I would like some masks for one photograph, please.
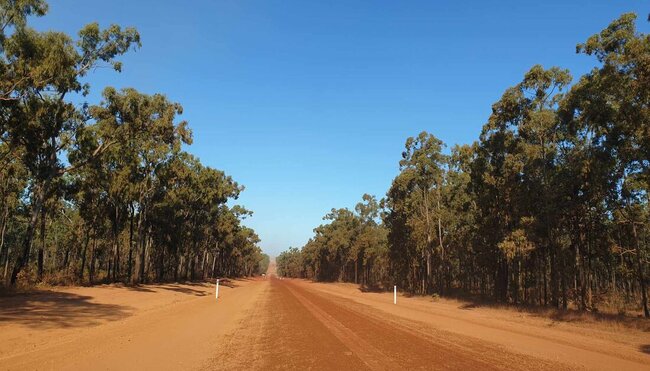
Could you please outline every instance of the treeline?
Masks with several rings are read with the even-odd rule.
[[[347,281],[375,286],[385,283],[388,276],[387,241],[387,231],[379,219],[380,205],[375,197],[365,194],[362,201],[356,205],[354,212],[347,209],[334,209],[323,218],[330,223],[319,226],[314,230],[315,234],[302,249],[292,248],[280,254],[276,259],[277,271],[279,275],[293,277],[307,277],[325,281]]]
[[[492,106],[492,113],[477,142],[444,150],[444,143],[426,131],[406,141],[399,172],[377,210],[378,203],[366,195],[354,212],[346,209],[333,210],[302,250],[290,249],[277,259],[280,274],[324,280],[342,280],[384,286],[395,284],[413,293],[427,294],[488,296],[498,301],[590,310],[607,305],[623,309],[633,302],[649,317],[647,293],[650,240],[649,196],[650,176],[650,37],[635,30],[636,15],[627,13],[577,47],[578,52],[595,58],[599,65],[573,83],[569,70],[534,66],[518,84],[506,90],[501,99]]]
[[[59,31],[38,32],[28,26],[28,17],[46,15],[47,5],[43,0],[0,0],[0,273],[5,284],[48,282],[53,283],[138,282],[250,275],[265,271],[269,261],[258,246],[259,239],[253,230],[242,225],[241,221],[252,213],[239,206],[228,207],[227,201],[236,199],[243,188],[223,172],[206,166],[181,148],[193,141],[187,122],[178,120],[183,108],[160,94],[149,95],[130,89],[105,88],[99,104],[77,103],[85,100],[90,88],[84,78],[96,68],[109,67],[119,72],[123,66],[116,58],[141,44],[137,30],[114,25],[102,30],[96,23],[85,26],[75,39]]]

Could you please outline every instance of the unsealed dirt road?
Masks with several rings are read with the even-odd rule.
[[[352,285],[310,283],[305,280],[260,279],[232,281],[221,287],[219,301],[214,300],[214,285],[154,285],[135,288],[115,287],[70,288],[41,293],[0,298],[0,369],[236,369],[331,369],[335,370],[360,369],[394,370],[399,369],[504,369],[573,369],[650,370],[650,334],[644,331],[600,326],[590,328],[583,325],[556,322],[511,311],[480,308],[446,301],[436,302],[422,298],[398,298],[398,305],[393,305],[391,293],[363,293]]]

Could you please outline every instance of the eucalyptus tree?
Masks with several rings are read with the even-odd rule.
[[[228,200],[236,200],[244,188],[223,172],[209,167],[200,167],[197,176],[197,184],[195,188],[194,207],[194,221],[191,225],[193,229],[191,240],[195,247],[197,260],[202,259],[201,268],[203,276],[210,256],[216,254],[213,248],[216,244],[220,236],[216,235],[217,231],[215,227],[219,221],[221,208]],[[253,213],[238,206],[235,210],[237,218],[246,218]],[[259,242],[259,237],[251,237],[255,245]],[[254,259],[262,259],[257,254]],[[252,267],[253,263],[248,265]]]
[[[447,240],[448,260],[449,264],[445,280],[446,292],[452,292],[454,283],[458,282],[464,292],[478,291],[481,283],[480,277],[482,273],[480,263],[477,259],[477,228],[476,221],[478,210],[478,205],[476,201],[476,197],[471,188],[471,167],[476,155],[475,145],[457,145],[452,147],[448,162],[448,166],[443,197],[443,203],[446,207],[445,217],[447,221],[445,230]]]
[[[492,114],[483,128],[477,150],[477,157],[472,168],[472,180],[480,211],[479,218],[481,242],[487,256],[492,258],[490,263],[493,274],[495,298],[505,301],[509,298],[510,276],[509,270],[515,269],[517,278],[512,289],[514,298],[520,298],[521,264],[528,259],[533,249],[527,240],[534,239],[539,250],[536,258],[543,266],[542,276],[546,279],[546,259],[550,258],[552,296],[555,301],[558,297],[558,276],[556,261],[559,255],[553,234],[554,220],[552,215],[554,211],[552,175],[556,165],[555,156],[560,139],[556,136],[558,121],[555,109],[562,95],[557,93],[571,81],[568,71],[557,68],[547,70],[535,65],[525,76],[521,83],[506,90],[501,99],[493,105]]]
[[[113,25],[103,30],[95,23],[84,26],[76,39],[60,32],[38,32],[28,27],[28,17],[45,15],[48,4],[39,0],[0,0],[0,261],[4,266],[5,277],[10,262],[14,263],[10,281],[13,285],[30,260],[34,243],[38,243],[38,280],[49,280],[43,274],[83,282],[86,270],[91,284],[94,280],[142,282],[149,277],[149,267],[157,267],[158,279],[164,279],[170,265],[185,265],[185,275],[193,278],[198,267],[204,277],[209,256],[213,256],[213,275],[217,256],[222,256],[220,271],[235,274],[253,274],[263,256],[258,245],[259,237],[240,222],[251,213],[240,207],[229,208],[224,204],[244,189],[221,171],[202,165],[199,160],[181,150],[182,145],[191,143],[191,133],[185,121],[177,120],[183,108],[161,94],[147,95],[132,89],[105,88],[100,104],[76,103],[85,100],[90,90],[85,78],[94,68],[107,66],[119,72],[122,64],[116,59],[132,48],[140,47],[140,37],[135,29]],[[74,278],[65,278],[72,269]],[[31,281],[31,271],[24,276]]]
[[[358,230],[359,222],[351,210],[344,209],[332,209],[323,219],[331,222],[328,224],[322,225],[316,228],[316,234],[322,236],[324,245],[328,252],[326,259],[330,269],[328,273],[329,279],[342,281],[347,279],[348,269],[349,263],[355,259],[353,248]]]
[[[148,95],[140,93],[133,89],[125,89],[118,91],[112,88],[108,88],[103,91],[104,103],[90,108],[90,113],[96,120],[98,125],[97,136],[100,140],[108,140],[120,144],[116,148],[115,156],[120,167],[124,167],[124,173],[119,169],[118,175],[123,174],[130,184],[128,193],[124,192],[125,186],[120,175],[111,181],[117,182],[112,196],[116,204],[120,198],[130,197],[124,201],[137,211],[137,238],[134,250],[139,252],[137,281],[144,282],[146,250],[151,226],[148,221],[149,211],[156,190],[159,186],[158,172],[162,165],[181,150],[181,143],[191,144],[191,133],[185,121],[176,122],[176,116],[182,113],[181,104],[169,102],[166,97],[160,94]],[[131,211],[131,218],[135,212]]]
[[[385,263],[387,256],[387,231],[380,222],[381,205],[374,196],[364,194],[361,201],[356,205],[354,212],[345,208],[333,209],[322,218],[327,222],[314,229],[314,235],[305,245],[300,252],[300,269],[295,268],[297,261],[291,257],[295,252],[281,256],[286,257],[277,261],[278,269],[288,275],[312,278],[327,281],[347,281],[372,286],[386,281],[388,274],[388,269],[377,269],[379,264]]]
[[[650,112],[650,36],[636,31],[636,14],[628,13],[615,20],[606,28],[577,47],[577,52],[595,56],[600,65],[582,77],[572,89],[563,108],[567,124],[573,134],[594,154],[595,160],[592,167],[598,176],[589,186],[604,188],[603,195],[608,204],[608,212],[615,211],[617,224],[624,224],[629,234],[635,237],[630,241],[625,241],[633,251],[642,306],[645,316],[649,317],[646,281],[646,259],[648,247],[639,236],[647,232],[647,218],[648,196],[650,189]]]
[[[634,14],[625,14],[578,47],[577,52],[597,57],[598,65],[572,85],[568,70],[534,66],[525,74],[521,82],[506,90],[495,104],[477,142],[469,146],[455,146],[449,155],[443,154],[441,141],[426,132],[407,140],[398,175],[393,181],[382,206],[383,230],[388,232],[386,258],[370,268],[376,272],[390,271],[390,280],[412,292],[451,294],[492,295],[496,300],[509,303],[531,303],[566,308],[572,305],[581,310],[596,310],[605,300],[617,301],[622,294],[625,300],[637,300],[645,315],[649,316],[647,290],[650,220],[650,110],[650,36],[637,32]],[[365,207],[362,203],[355,214],[346,209],[333,209],[328,223],[315,228],[313,236],[301,250],[292,249],[278,259],[278,269],[288,274],[317,279],[358,281],[358,276],[346,274],[352,258],[354,270],[367,263],[369,218],[364,217]]]
[[[160,245],[167,247],[167,255],[164,248],[157,251],[158,259],[159,277],[164,277],[164,256],[168,255],[174,259],[176,278],[182,269],[193,278],[198,268],[204,276],[210,255],[216,257],[214,246],[218,245],[217,225],[225,204],[230,199],[235,199],[241,190],[240,186],[230,177],[221,171],[204,166],[193,156],[185,152],[180,152],[174,156],[161,167],[159,173],[160,185],[154,197],[151,213],[151,223]]]
[[[303,255],[300,249],[294,247],[290,247],[289,249],[280,253],[276,259],[277,271],[278,275],[282,277],[288,277],[299,278],[303,277]]]
[[[258,268],[259,263],[262,258],[261,254],[261,250],[258,245],[260,239],[253,229],[246,227],[241,227],[238,231],[235,240],[235,255],[236,261],[231,265],[235,270],[234,275],[239,276],[252,276]]]
[[[443,205],[443,192],[448,157],[442,153],[443,142],[431,134],[423,132],[416,137],[411,137],[407,139],[400,163],[400,173],[394,180],[388,192],[387,203],[388,207],[387,224],[390,229],[389,238],[391,242],[391,258],[400,263],[397,274],[403,278],[407,275],[411,289],[417,289],[413,285],[416,281],[420,281],[419,292],[428,293],[433,283],[434,263],[433,259],[435,254],[437,266],[443,269],[446,263],[444,234],[445,222],[443,218],[445,205]],[[441,289],[442,276],[438,274],[438,284]]]
[[[20,76],[17,83],[2,95],[11,97],[14,106],[5,128],[8,145],[22,149],[20,158],[30,175],[30,217],[21,252],[12,273],[11,282],[15,283],[18,274],[28,262],[35,229],[39,215],[44,218],[46,213],[43,207],[54,191],[53,183],[64,174],[80,164],[67,166],[60,156],[74,144],[77,132],[85,126],[85,116],[69,99],[72,94],[88,94],[89,86],[82,82],[83,77],[99,64],[106,63],[119,72],[122,64],[114,59],[139,43],[139,34],[132,28],[123,29],[115,25],[101,31],[97,24],[89,24],[80,31],[77,42],[62,32],[38,32],[25,27],[4,38],[3,46],[4,72],[13,76]],[[101,143],[92,153],[92,157],[99,156],[106,148],[109,143]]]
[[[97,254],[97,240],[104,237],[108,233],[108,229],[104,220],[107,202],[107,196],[105,192],[97,183],[101,183],[106,181],[106,175],[101,167],[101,162],[94,161],[72,173],[73,178],[74,196],[72,201],[75,205],[82,221],[80,228],[84,235],[80,242],[82,246],[77,257],[77,261],[78,268],[76,272],[78,280],[83,282],[86,269],[88,270],[88,281],[93,284],[94,265]]]
[[[232,275],[237,252],[238,243],[242,240],[237,238],[242,227],[241,222],[246,218],[251,216],[252,212],[239,205],[235,205],[231,208],[226,205],[219,205],[217,212],[216,220],[212,229],[213,241],[214,246],[213,250],[212,276],[223,275]]]
[[[9,128],[20,124],[18,115],[20,109],[19,88],[25,89],[28,85],[23,82],[26,78],[23,73],[12,68],[10,59],[5,50],[8,37],[25,31],[28,16],[43,16],[47,11],[47,5],[44,1],[34,0],[17,1],[3,0],[0,3],[0,176],[2,204],[0,247],[0,259],[2,259],[5,246],[8,248],[4,254],[3,276],[6,280],[11,256],[11,246],[6,246],[7,231],[11,222],[11,216],[15,213],[21,194],[27,183],[26,170],[21,160],[23,150],[16,145],[10,136]]]
[[[265,274],[268,270],[270,263],[271,258],[268,254],[262,253],[258,263],[257,274]]]
[[[19,209],[23,202],[22,197],[28,182],[27,171],[18,157],[15,152],[9,153],[7,144],[0,142],[0,152],[7,153],[0,162],[0,272],[2,272],[3,280],[7,279],[8,268],[10,264],[12,254],[11,245],[7,243],[7,233],[11,228]]]
[[[387,271],[372,274],[375,268],[385,259],[387,252],[387,231],[380,222],[381,206],[374,195],[365,194],[361,197],[363,201],[358,203],[355,207],[356,217],[358,221],[357,228],[358,228],[353,241],[351,254],[354,261],[354,282],[366,285],[373,286],[380,281],[384,281],[388,273]],[[358,269],[361,268],[361,281],[360,283]]]
[[[18,101],[20,90],[28,86],[28,77],[29,71],[12,69],[8,57],[4,52],[6,40],[14,34],[24,32],[27,27],[27,18],[30,16],[42,16],[46,14],[48,9],[47,3],[43,0],[0,0],[0,51],[1,55],[0,60],[0,101],[2,110],[9,109]],[[5,134],[6,127],[0,126],[0,133]],[[0,124],[4,125],[4,122],[0,122]]]

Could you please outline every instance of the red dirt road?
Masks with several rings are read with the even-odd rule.
[[[510,311],[501,311],[474,309],[460,309],[456,306],[400,297],[397,305],[392,305],[392,294],[362,293],[351,285],[318,284],[299,280],[285,280],[271,279],[258,306],[247,317],[249,321],[235,332],[229,342],[205,368],[244,369],[366,369],[387,370],[400,369],[489,369],[520,370],[541,369],[650,370],[650,355],[644,353],[642,344],[650,341],[648,333],[636,332],[621,334],[619,330],[604,335],[602,330],[565,327],[549,327],[546,321],[531,319],[512,319]]]
[[[215,302],[213,285],[154,285],[137,288],[111,287],[72,288],[37,294],[0,298],[0,369],[336,369],[370,369],[381,370],[404,369],[555,369],[650,370],[650,333],[624,328],[591,327],[555,322],[510,311],[476,308],[443,301],[434,303],[423,298],[398,298],[398,305],[392,305],[392,295],[387,293],[362,293],[352,285],[310,283],[306,281],[271,278],[235,281],[221,287],[219,301]]]

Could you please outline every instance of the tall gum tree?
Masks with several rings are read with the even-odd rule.
[[[6,124],[7,141],[11,147],[21,147],[21,159],[30,174],[30,217],[19,256],[12,272],[11,283],[15,283],[18,275],[28,262],[34,233],[39,216],[44,219],[46,212],[44,206],[54,190],[52,185],[60,177],[75,167],[65,165],[61,157],[74,143],[77,131],[85,125],[84,116],[68,99],[71,94],[87,94],[89,87],[81,79],[98,64],[107,63],[119,72],[122,64],[114,59],[139,43],[139,34],[132,28],[123,29],[115,25],[101,31],[97,24],[89,24],[80,31],[78,41],[74,42],[68,35],[58,32],[38,32],[26,27],[18,30],[4,39],[2,52],[6,62],[4,66],[8,74],[20,77],[17,84],[11,86],[12,91],[2,93],[14,99],[13,119]],[[106,148],[107,143],[102,143],[92,151],[92,156],[99,156]],[[39,263],[39,271],[43,270]]]
[[[132,217],[137,213],[135,250],[139,250],[137,281],[143,282],[145,278],[145,258],[150,226],[148,218],[152,200],[159,185],[159,172],[164,163],[180,152],[182,143],[191,144],[191,133],[185,121],[176,122],[176,117],[183,113],[180,104],[168,101],[166,97],[160,94],[149,95],[140,93],[133,89],[125,89],[118,91],[112,88],[106,88],[103,94],[104,100],[103,104],[91,107],[90,112],[99,125],[98,137],[103,141],[110,141],[118,144],[115,148],[117,156],[127,174],[131,187],[129,194],[123,193],[121,197],[131,197],[126,200],[133,208]],[[113,188],[118,192],[122,188],[119,184]],[[112,181],[119,181],[118,177]]]
[[[629,13],[621,16],[599,33],[592,36],[585,42],[577,46],[577,52],[596,57],[600,65],[582,77],[572,89],[563,107],[563,115],[570,130],[600,157],[598,163],[593,166],[599,175],[598,184],[607,190],[608,209],[613,209],[634,238],[626,243],[633,251],[643,310],[646,317],[650,317],[648,305],[646,278],[648,248],[639,237],[645,235],[648,224],[647,216],[648,196],[650,188],[650,36],[636,31],[636,14]]]
[[[393,181],[391,188],[388,193],[389,223],[393,224],[390,235],[393,240],[403,238],[405,234],[412,236],[414,240],[412,244],[404,245],[393,243],[393,246],[403,246],[411,251],[393,251],[392,256],[397,260],[406,259],[405,263],[409,267],[404,271],[413,278],[419,277],[421,284],[418,291],[428,293],[433,282],[433,256],[435,252],[439,263],[437,271],[445,270],[444,220],[443,222],[444,208],[442,201],[444,182],[444,176],[447,165],[448,157],[442,153],[443,143],[430,133],[422,132],[416,137],[412,137],[407,139],[400,163],[400,173]],[[438,285],[442,289],[442,276],[438,274]],[[400,219],[403,223],[401,227],[394,223]]]
[[[554,110],[562,96],[559,91],[570,82],[569,71],[553,68],[546,70],[539,66],[535,66],[526,73],[522,82],[506,91],[498,102],[493,105],[492,114],[483,128],[477,150],[477,158],[472,167],[472,179],[480,210],[479,222],[484,246],[493,258],[491,263],[494,283],[494,295],[497,300],[507,301],[510,284],[511,268],[518,268],[531,249],[515,249],[521,253],[511,254],[510,247],[527,245],[524,240],[536,237],[537,257],[542,263],[543,277],[546,277],[546,261],[550,259],[552,296],[554,301],[558,296],[558,276],[556,269],[557,251],[551,235],[552,225],[550,202],[552,186],[550,177],[554,170],[556,146],[559,138],[555,135],[558,121]],[[519,298],[519,287],[514,287],[515,298]],[[544,302],[547,296],[545,289]]]

